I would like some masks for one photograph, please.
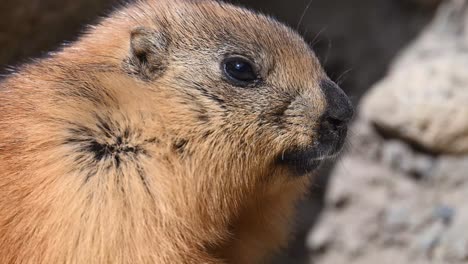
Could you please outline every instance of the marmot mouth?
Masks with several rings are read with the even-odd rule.
[[[288,150],[281,154],[277,159],[277,163],[281,165],[287,166],[295,175],[299,176],[306,175],[318,169],[322,163],[323,160],[327,158],[327,156],[322,156],[318,155],[317,148],[313,147],[308,149],[294,149]]]
[[[343,147],[346,137],[346,129],[342,129],[339,133],[334,133],[323,136],[321,136],[316,144],[306,147],[294,147],[287,150],[280,154],[277,158],[277,164],[289,167],[290,169],[295,175],[300,176],[306,175],[317,170],[324,160],[330,159],[337,156]]]

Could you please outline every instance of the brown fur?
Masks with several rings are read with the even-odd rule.
[[[294,203],[303,194],[309,177],[294,177],[288,168],[275,164],[275,158],[290,147],[314,144],[319,119],[326,107],[326,100],[319,87],[320,81],[326,77],[313,53],[297,34],[274,20],[231,5],[209,1],[149,0],[132,4],[116,12],[86,33],[80,40],[47,58],[26,66],[0,83],[0,263],[257,263],[285,244]],[[232,87],[221,79],[220,60],[227,53],[245,54],[260,64],[267,78],[261,87],[247,88]],[[132,55],[147,50],[146,63],[138,64]]]

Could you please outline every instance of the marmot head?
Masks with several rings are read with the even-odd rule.
[[[159,113],[170,118],[167,122],[178,152],[185,158],[208,156],[213,163],[250,163],[258,168],[287,166],[294,174],[301,175],[316,169],[322,159],[336,154],[343,144],[346,133],[346,127],[353,115],[351,103],[341,89],[327,77],[314,53],[299,35],[289,28],[270,18],[253,13],[248,10],[210,1],[186,1],[160,5],[151,1],[146,8],[140,7],[141,15],[135,19],[150,18],[153,24],[146,22],[129,33],[130,47],[127,60],[124,65],[133,76],[145,83],[148,89],[170,89],[167,108],[171,113]],[[155,102],[155,108],[166,102]]]
[[[239,192],[239,186],[255,187],[255,182],[281,178],[283,182],[316,170],[322,159],[335,155],[342,146],[346,135],[347,125],[353,115],[353,109],[349,100],[340,88],[328,78],[310,47],[297,33],[273,19],[241,8],[213,1],[159,1],[147,0],[131,6],[117,13],[109,20],[105,20],[81,41],[82,45],[77,54],[85,61],[83,50],[92,50],[93,64],[101,59],[106,63],[113,62],[120,76],[125,76],[124,89],[131,90],[131,95],[141,101],[141,106],[150,106],[142,112],[154,112],[156,117],[154,124],[143,128],[148,138],[156,138],[161,145],[145,151],[155,157],[169,173],[180,176],[189,173],[194,177],[182,177],[181,182],[207,192]],[[107,81],[114,84],[123,78]]]

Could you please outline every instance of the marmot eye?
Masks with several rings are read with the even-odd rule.
[[[238,86],[245,86],[257,80],[258,78],[253,66],[251,62],[244,58],[240,57],[231,57],[224,60],[222,66],[225,74],[231,82]]]

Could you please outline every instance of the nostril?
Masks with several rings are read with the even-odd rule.
[[[346,101],[341,104],[344,106],[338,107],[334,107],[330,109],[327,110],[324,115],[324,119],[323,120],[334,128],[337,128],[335,129],[346,127],[348,124],[352,119],[354,115],[354,110],[351,104]]]
[[[326,123],[328,123],[331,127],[332,128],[336,130],[340,129],[346,126],[347,122],[348,121],[338,119],[333,117],[327,117],[326,119]]]

